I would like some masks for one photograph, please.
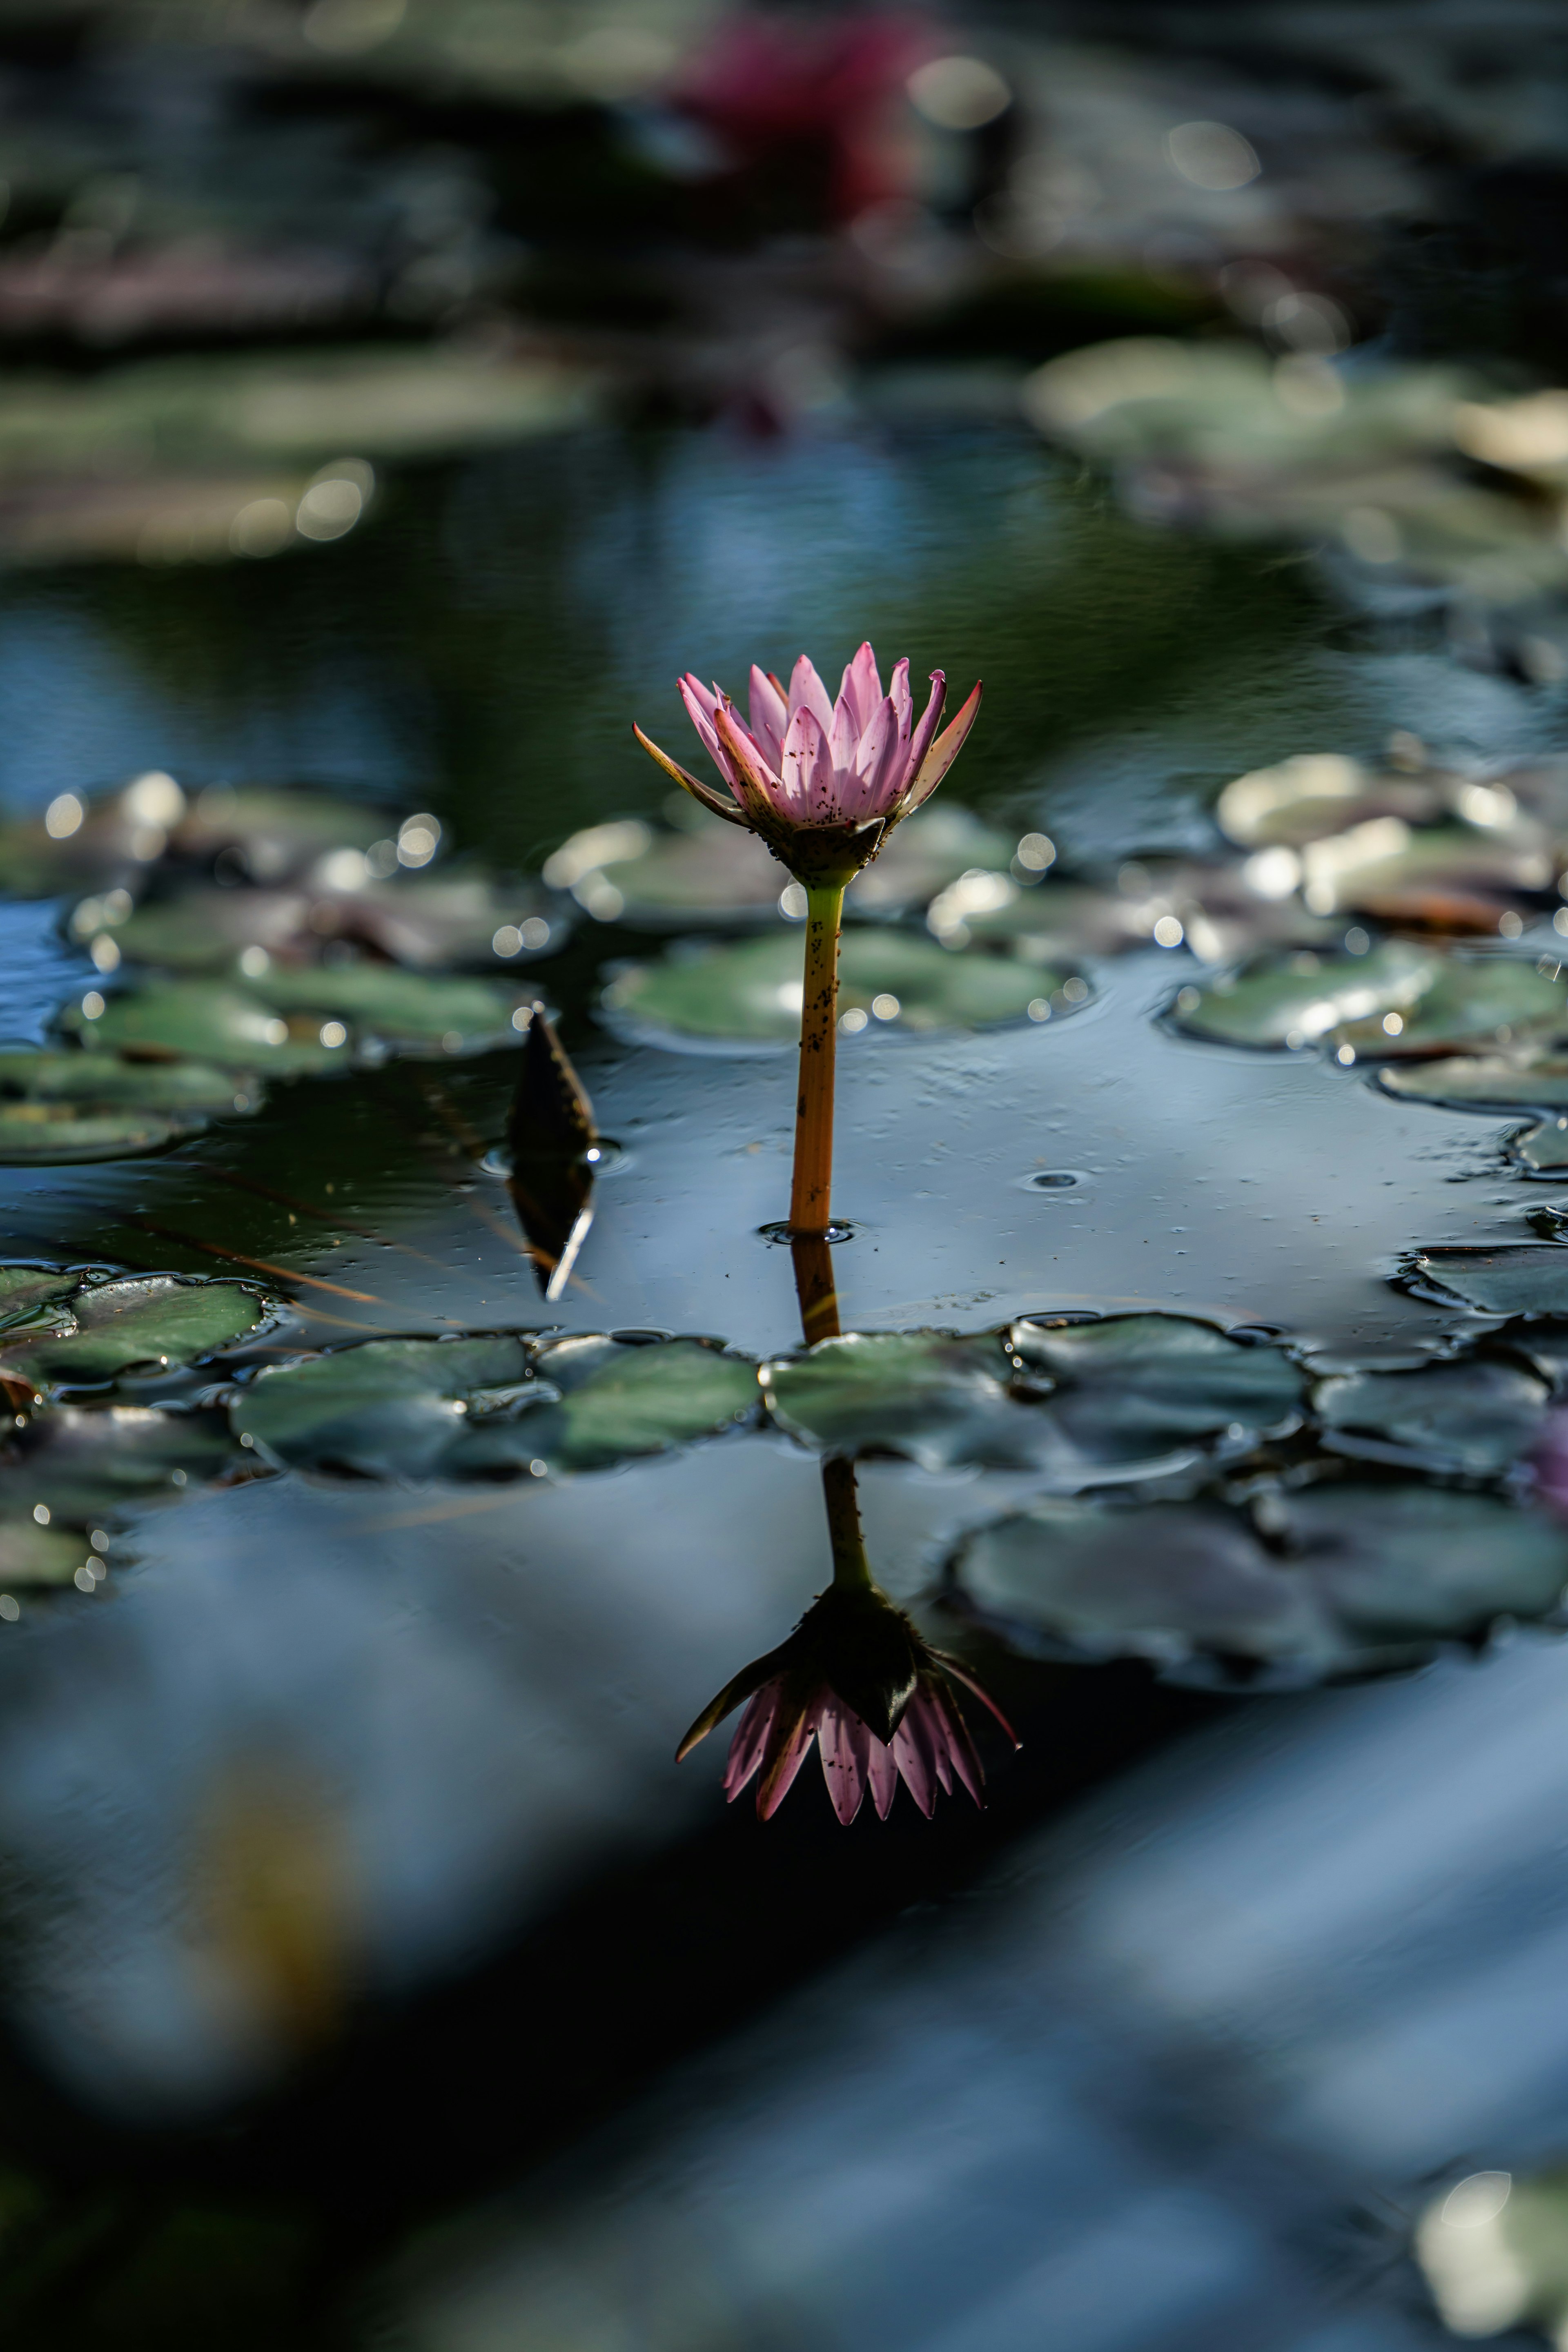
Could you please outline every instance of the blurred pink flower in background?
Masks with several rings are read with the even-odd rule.
[[[1549,1413],[1531,1454],[1538,1498],[1562,1518],[1568,1521],[1568,1409]]]
[[[875,206],[908,198],[914,192],[917,166],[905,117],[904,92],[909,75],[934,53],[931,32],[919,17],[902,14],[879,14],[857,18],[800,22],[765,16],[732,19],[689,67],[670,94],[674,103],[714,132],[741,163],[761,162],[792,149],[813,145],[826,152],[827,208],[833,221],[847,225]]]

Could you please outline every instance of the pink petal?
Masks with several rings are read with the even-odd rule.
[[[702,782],[672,760],[634,723],[633,731],[635,738],[665,772],[717,816],[733,824],[744,825],[747,820],[742,808],[736,804],[731,786],[727,796]]]
[[[731,705],[721,704],[715,714],[715,728],[732,772],[734,790],[738,800],[752,816],[765,815],[769,809],[784,807],[784,796],[781,781],[766,761],[747,730],[737,721]]]
[[[742,1792],[760,1765],[780,1702],[781,1684],[777,1678],[760,1688],[748,1705],[732,1737],[722,1785],[731,1802]]]
[[[775,769],[780,761],[784,737],[789,716],[787,704],[773,680],[753,665],[750,674],[750,709],[752,735]]]
[[[901,658],[895,666],[888,688],[888,699],[893,704],[900,743],[907,748],[909,742],[912,715],[912,698],[909,677],[909,664],[907,658]]]
[[[862,730],[847,693],[842,690],[834,707],[832,726],[829,734],[830,755],[837,773],[843,776],[851,769]]]
[[[851,821],[870,819],[886,814],[900,795],[905,756],[899,736],[896,712],[891,698],[883,698],[860,740],[850,776],[843,781],[841,791],[844,815]]]
[[[931,694],[925,709],[908,746],[904,762],[902,785],[905,792],[918,776],[942,718],[945,694],[945,676],[940,669],[931,674]]]
[[[841,696],[852,713],[857,734],[863,733],[883,697],[880,680],[872,647],[868,642],[864,642],[843,674]]]
[[[949,1759],[953,1772],[978,1806],[984,1802],[980,1792],[985,1775],[962,1713],[949,1694],[939,1687],[932,1690],[933,1704],[941,1718]]]
[[[929,1683],[921,1683],[907,1711],[905,1720],[910,1724],[911,1736],[945,1793],[951,1794],[952,1786],[947,1725],[943,1719],[935,1690]]]
[[[870,1744],[868,1775],[874,1803],[879,1819],[886,1821],[896,1792],[899,1778],[898,1766],[890,1748],[868,1732]]]
[[[978,683],[952,722],[933,743],[915,778],[910,795],[910,812],[921,806],[934,792],[956,759],[978,714],[983,687]]]
[[[839,1822],[847,1827],[857,1816],[864,1795],[871,1735],[858,1717],[830,1697],[823,1706],[817,1730],[818,1745],[825,1780]]]
[[[833,721],[832,705],[821,679],[807,657],[803,655],[797,661],[792,675],[788,701],[788,716],[792,721],[801,708],[809,709],[818,719],[825,739],[830,734]]]
[[[785,1716],[774,1725],[756,1799],[758,1817],[764,1821],[771,1819],[787,1794],[816,1737],[815,1707],[807,1706],[793,1717]]]
[[[786,731],[781,765],[783,803],[788,814],[798,821],[826,815],[836,798],[834,769],[826,730],[812,709],[803,707],[794,713]]]
[[[717,701],[695,678],[689,676],[679,679],[679,689],[687,712],[707,751],[727,783],[733,788],[735,782],[734,771],[721,744],[714,722]]]

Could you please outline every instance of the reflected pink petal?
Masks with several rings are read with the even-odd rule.
[[[757,1794],[757,1811],[760,1820],[769,1820],[788,1793],[816,1734],[813,1706],[807,1705],[793,1715],[783,1708],[772,1730]]]
[[[782,1684],[776,1677],[757,1692],[750,1701],[732,1737],[722,1785],[731,1802],[741,1793],[761,1764],[780,1702]]]
[[[938,1791],[935,1775],[914,1734],[908,1711],[890,1744],[890,1754],[918,1806],[928,1818],[932,1814]]]
[[[858,1814],[865,1791],[865,1744],[870,1738],[860,1719],[828,1696],[820,1711],[817,1737],[824,1778],[837,1817],[842,1824],[848,1826]]]
[[[932,1704],[941,1720],[941,1733],[952,1769],[978,1807],[983,1804],[984,1769],[962,1713],[948,1691],[940,1685],[931,1685]]]
[[[868,1766],[868,1778],[879,1818],[885,1821],[890,1809],[899,1781],[899,1769],[891,1748],[869,1733],[870,1749]]]

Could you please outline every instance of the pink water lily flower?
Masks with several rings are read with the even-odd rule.
[[[927,1643],[909,1618],[873,1586],[848,1588],[836,1584],[820,1596],[786,1642],[742,1671],[700,1714],[677,1750],[679,1762],[738,1704],[749,1700],[731,1742],[722,1786],[732,1802],[760,1771],[755,1809],[764,1822],[778,1810],[816,1739],[830,1799],[841,1823],[853,1822],[868,1789],[879,1817],[887,1819],[900,1776],[923,1813],[932,1814],[938,1791],[952,1793],[956,1780],[980,1805],[984,1772],[953,1688],[963,1685],[990,1711],[1016,1748],[1013,1730],[984,1691],[954,1659]]]
[[[898,661],[884,694],[872,646],[865,642],[845,671],[836,702],[805,655],[797,661],[789,686],[752,666],[747,726],[722,688],[708,688],[690,672],[679,682],[685,708],[727,791],[701,782],[635,728],[637,740],[660,766],[714,814],[752,829],[803,883],[847,879],[872,859],[895,826],[933,793],[958,755],[977,715],[982,691],[978,683],[949,727],[938,735],[945,697],[945,674],[933,671],[925,711],[916,720],[907,658]]]

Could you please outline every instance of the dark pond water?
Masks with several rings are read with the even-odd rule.
[[[1551,2149],[1568,2074],[1560,2003],[1563,1655],[1542,1636],[1410,1680],[1232,1707],[1123,1666],[988,1664],[1027,1741],[995,1774],[991,1811],[837,1828],[811,1775],[769,1830],[721,1807],[718,1741],[676,1772],[676,1737],[738,1663],[777,1642],[826,1573],[817,1465],[779,1435],[754,1433],[612,1472],[464,1487],[285,1474],[131,1517],[105,1593],[31,1602],[0,1635],[0,1838],[8,1858],[7,2007],[18,2154],[68,2163],[118,2215],[137,2173],[222,2200],[242,2231],[284,2197],[287,2263],[324,2239],[351,2275],[405,2226],[529,2173],[510,2206],[377,2273],[377,2325],[419,2350],[770,2345],[968,2352],[1251,2344],[1378,2352],[1431,2340],[1400,2236],[1425,2177]],[[1559,740],[1555,697],[1460,667],[1414,623],[1373,635],[1297,561],[1142,528],[1011,423],[911,410],[891,384],[859,412],[778,446],[709,434],[591,434],[399,483],[371,530],[268,568],[15,577],[0,597],[1,792],[20,811],[156,766],[184,782],[298,780],[439,817],[459,852],[528,871],[581,825],[660,811],[664,784],[629,741],[632,716],[679,749],[674,674],[846,659],[861,635],[987,694],[952,796],[1007,829],[1046,829],[1072,869],[1215,845],[1207,809],[1231,776],[1301,750],[1374,754],[1394,729],[1500,761]],[[1331,1062],[1200,1045],[1156,1019],[1196,965],[1152,946],[1093,966],[1093,999],[1070,1019],[929,1038],[868,1032],[844,1040],[836,1204],[855,1228],[836,1256],[845,1328],[987,1327],[1053,1310],[1169,1310],[1282,1332],[1322,1364],[1410,1355],[1457,1324],[1388,1280],[1413,1246],[1530,1238],[1498,1119],[1393,1101]],[[589,918],[539,972],[605,1132],[625,1149],[563,1297],[543,1307],[500,1177],[485,1171],[516,1080],[510,1053],[277,1085],[264,1108],[156,1159],[0,1173],[10,1255],[211,1274],[216,1255],[266,1267],[293,1302],[275,1347],[513,1326],[711,1334],[759,1356],[799,1341],[790,1258],[757,1234],[787,1205],[790,1056],[629,1045],[595,1013],[609,965],[663,943]],[[875,1462],[860,1474],[872,1566],[897,1597],[925,1594],[958,1536],[1038,1480]],[[7,1036],[30,1043],[92,973],[33,904],[4,910]],[[312,2000],[348,2040],[290,2077]],[[265,1925],[274,1855],[309,1914]]]

